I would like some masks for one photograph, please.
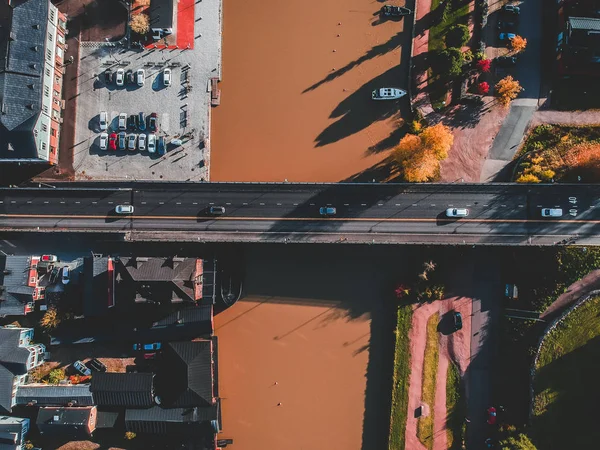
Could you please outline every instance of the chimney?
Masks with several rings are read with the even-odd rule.
[[[38,30],[40,29],[40,25],[38,24],[34,24],[33,27],[34,29],[38,29]]]
[[[34,110],[34,104],[30,103],[31,104],[27,104],[26,107],[31,110]]]
[[[31,47],[33,51],[37,52],[38,50],[38,46],[36,45],[32,47]]]
[[[16,39],[16,33],[14,31],[10,31],[9,36],[9,41],[15,41]]]
[[[28,87],[33,90],[34,88],[35,90],[35,84],[33,83],[29,84],[28,83]]]

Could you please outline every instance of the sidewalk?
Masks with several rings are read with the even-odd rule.
[[[412,64],[414,84],[413,89],[414,94],[411,103],[414,110],[419,110],[424,118],[434,112],[427,93],[428,75],[427,70],[428,68],[427,59],[429,40],[429,30],[425,28],[417,35],[416,25],[424,20],[425,16],[429,15],[431,11],[431,0],[416,0],[414,14],[413,35],[413,41]]]

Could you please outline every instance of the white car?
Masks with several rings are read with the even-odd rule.
[[[68,266],[64,266],[62,270],[62,283],[66,285],[67,284],[70,282],[70,270]]]
[[[469,210],[465,208],[448,208],[446,211],[446,216],[449,217],[467,217],[469,214]]]
[[[155,153],[156,151],[156,135],[154,134],[149,134],[148,137],[147,145],[149,153]]]
[[[137,83],[139,86],[143,86],[145,82],[145,73],[144,69],[138,69],[136,73],[136,79]]]
[[[99,123],[100,131],[106,131],[108,127],[108,116],[106,111],[102,111],[99,115]]]
[[[137,139],[137,135],[135,134],[130,134],[128,137],[128,142],[127,146],[129,151],[135,151],[136,149]]]
[[[105,132],[100,134],[99,145],[100,149],[106,151],[108,147],[108,133]]]
[[[118,127],[120,131],[125,131],[127,128],[127,114],[125,113],[120,113],[118,119]]]
[[[123,86],[125,81],[125,73],[124,69],[120,68],[116,71],[116,79],[115,81],[117,86]]]
[[[146,144],[147,140],[146,135],[147,134],[141,133],[138,138],[138,149],[141,151],[145,151],[146,149]]]
[[[163,72],[163,82],[165,87],[171,86],[172,82],[172,78],[171,69],[167,68],[165,68]]]
[[[541,216],[544,217],[560,217],[564,214],[563,213],[562,209],[558,208],[543,208],[541,211]]]
[[[118,214],[133,214],[134,210],[134,206],[132,205],[117,205],[115,209],[115,212]]]

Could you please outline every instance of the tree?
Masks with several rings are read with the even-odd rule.
[[[446,126],[440,123],[438,124],[427,128],[421,133],[420,137],[425,148],[432,151],[439,161],[448,157],[448,152],[452,146],[454,138],[450,129]]]
[[[135,432],[127,431],[125,434],[125,438],[126,440],[130,440],[135,439],[137,435],[136,434]]]
[[[535,445],[531,441],[528,436],[522,433],[517,434],[519,435],[513,435],[506,438],[500,441],[499,444],[501,450],[537,450]]]
[[[480,82],[477,87],[478,93],[481,95],[485,95],[489,93],[489,91],[490,87],[488,83],[484,81],[485,82]]]
[[[497,83],[495,87],[495,91],[500,103],[505,106],[508,106],[512,100],[514,100],[523,89],[518,81],[514,80],[512,76],[508,75]]]
[[[59,316],[58,312],[55,307],[50,307],[45,313],[41,320],[40,319],[40,324],[46,331],[50,331],[56,329],[62,320]]]
[[[438,53],[438,59],[437,57],[439,73],[452,77],[455,77],[461,74],[464,60],[464,56],[461,50],[457,48],[448,48]]]
[[[469,39],[470,35],[468,26],[461,24],[457,24],[450,28],[445,37],[446,47],[452,47],[461,48],[466,44]]]
[[[510,44],[511,48],[515,53],[519,53],[525,50],[527,46],[527,39],[524,38],[518,35],[514,35],[516,36],[510,39]]]
[[[518,183],[540,183],[541,180],[536,176],[534,174],[528,173],[529,174],[524,174],[518,177],[516,181]]]
[[[417,153],[412,157],[404,161],[403,165],[404,173],[404,178],[409,182],[425,182],[430,181],[439,173],[439,160],[435,154],[435,153],[425,148],[423,151]]]
[[[138,34],[143,35],[149,32],[150,28],[150,22],[148,14],[136,14],[131,20],[129,25],[130,25],[131,30]]]
[[[60,382],[61,381],[65,379],[65,371],[61,369],[54,369],[49,372],[47,379],[49,384],[59,384]]]
[[[491,66],[491,60],[487,59],[482,59],[477,62],[477,67],[481,72],[486,73],[490,72]]]

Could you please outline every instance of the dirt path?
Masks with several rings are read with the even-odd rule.
[[[567,290],[554,301],[540,316],[541,319],[547,319],[557,314],[561,311],[575,302],[580,298],[593,290],[600,289],[600,270],[595,270],[576,282],[569,286]]]
[[[434,414],[434,433],[433,450],[447,450],[447,443],[446,422],[447,418],[446,403],[446,379],[448,366],[452,360],[459,366],[460,371],[463,376],[469,363],[470,349],[472,302],[470,298],[462,297],[453,297],[441,301],[417,306],[413,314],[411,330],[409,334],[411,357],[411,371],[409,389],[408,414],[406,433],[406,450],[424,450],[425,446],[419,441],[416,433],[418,420],[414,413],[421,403],[422,377],[427,321],[432,314],[438,312],[441,317],[453,310],[461,312],[463,319],[463,329],[447,335],[440,333],[438,371],[436,381],[435,405],[429,405]]]

